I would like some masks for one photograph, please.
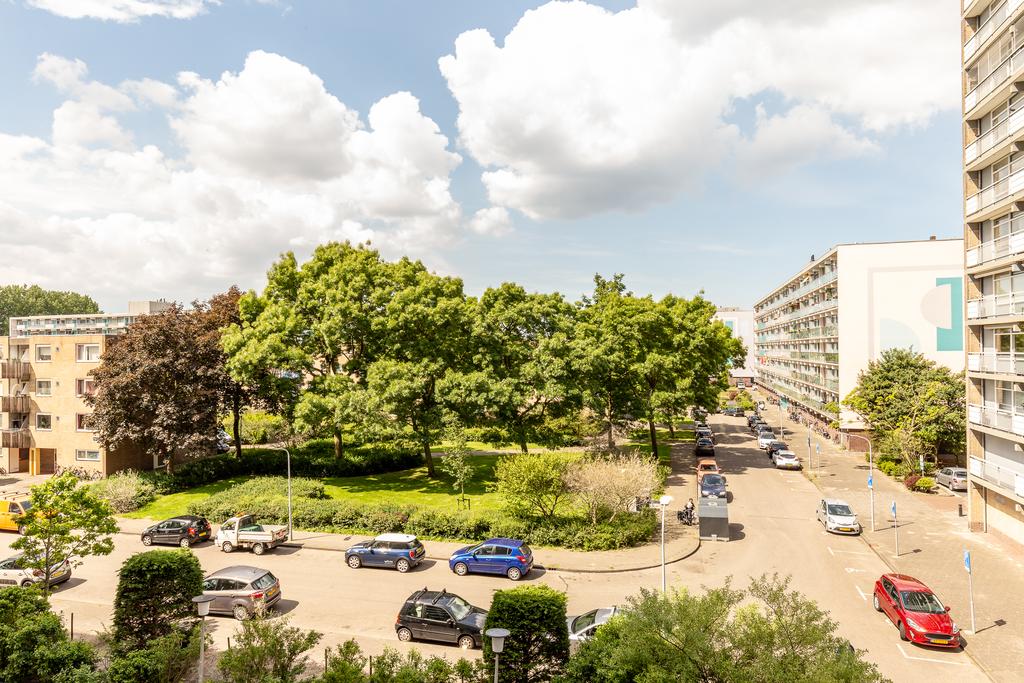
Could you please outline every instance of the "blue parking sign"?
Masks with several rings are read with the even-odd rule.
[[[870,474],[867,481],[869,489],[874,487],[873,486],[873,476],[871,475]]]
[[[971,557],[970,551],[964,549],[964,566],[967,573],[972,574]]]
[[[891,506],[891,511],[894,518],[896,517],[896,510],[897,510],[896,506],[896,502],[897,501],[893,500]]]

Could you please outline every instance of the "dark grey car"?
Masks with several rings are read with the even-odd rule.
[[[210,613],[233,615],[238,620],[246,619],[261,609],[270,608],[282,598],[279,580],[270,572],[264,569],[248,566],[231,566],[212,573],[203,581],[203,594],[215,598],[210,604]]]

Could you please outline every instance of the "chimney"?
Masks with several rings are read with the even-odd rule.
[[[929,241],[934,241],[936,240],[936,236],[935,235],[931,235],[929,238]]]

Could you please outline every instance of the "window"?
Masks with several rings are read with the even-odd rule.
[[[91,425],[90,414],[80,414],[76,414],[76,431],[95,431]]]
[[[35,392],[37,396],[52,396],[52,381],[48,379],[36,379],[36,390]]]
[[[441,622],[445,622],[450,619],[450,615],[443,609],[436,606],[428,605],[425,609],[424,618]]]
[[[76,461],[99,462],[100,460],[100,451],[96,450],[76,450]]]
[[[13,502],[9,504],[9,512],[17,515],[21,515],[21,509],[17,504]]]
[[[37,345],[35,348],[35,360],[38,362],[52,362],[52,347],[49,345]]]
[[[48,431],[52,429],[52,415],[40,413],[36,415],[36,429],[41,430]]]
[[[90,378],[76,379],[76,396],[81,396],[92,395],[94,388],[94,379]]]
[[[100,349],[99,344],[78,344],[76,347],[76,357],[78,362],[95,362],[100,360]]]

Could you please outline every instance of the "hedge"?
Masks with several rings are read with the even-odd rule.
[[[651,510],[618,516],[615,521],[594,525],[582,517],[561,517],[549,520],[535,518],[521,519],[498,513],[475,513],[389,504],[360,504],[344,500],[324,499],[322,486],[306,481],[298,485],[293,478],[293,523],[295,527],[310,531],[376,534],[388,532],[403,532],[438,540],[472,541],[487,537],[508,537],[521,539],[533,544],[583,550],[607,550],[640,545],[650,540],[658,526],[657,515]],[[189,505],[188,512],[218,522],[243,512],[255,515],[259,521],[269,524],[287,524],[287,499],[284,494],[286,483],[283,478],[257,478]]]

